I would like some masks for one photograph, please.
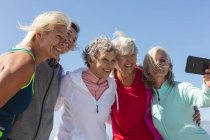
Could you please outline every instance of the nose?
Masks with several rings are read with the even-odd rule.
[[[116,62],[114,61],[109,61],[106,65],[106,67],[112,70],[115,68],[116,64]]]
[[[126,58],[126,62],[129,63],[133,62],[132,61],[132,57],[131,56],[127,56]]]
[[[68,50],[68,48],[69,44],[67,43],[59,43],[59,48],[61,49],[61,53],[67,52],[65,51]]]

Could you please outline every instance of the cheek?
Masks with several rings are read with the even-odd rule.
[[[149,70],[149,76],[150,74],[153,78],[154,76],[154,72],[155,74],[154,70],[150,69]]]
[[[121,66],[127,63],[124,62],[126,62],[125,59],[118,59],[118,65],[122,65]]]
[[[94,64],[93,64],[96,69],[100,68],[101,66],[101,64],[97,62]]]
[[[166,73],[170,72],[169,71],[169,66],[166,66],[164,67],[163,68]]]

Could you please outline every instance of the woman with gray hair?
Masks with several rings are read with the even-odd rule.
[[[41,14],[35,18],[32,24],[28,26],[19,27],[23,30],[27,32],[26,36],[21,43],[12,48],[9,52],[4,54],[0,56],[0,140],[4,140],[6,137],[12,126],[12,122],[15,115],[23,112],[28,106],[31,100],[33,93],[33,85],[34,73],[37,66],[42,62],[49,58],[53,58],[58,59],[63,50],[68,44],[67,38],[68,36],[67,32],[67,28],[69,24],[69,20],[67,16],[60,12],[55,11],[47,12]]]
[[[141,140],[139,139],[146,140],[162,140],[162,139],[158,132],[155,128],[152,121],[151,114],[150,106],[151,94],[151,90],[147,89],[143,81],[142,82],[142,77],[143,69],[137,65],[137,54],[138,52],[137,47],[133,39],[125,35],[123,32],[117,31],[115,33],[116,37],[112,41],[112,42],[118,51],[118,57],[117,55],[118,64],[114,72],[114,77],[117,84],[117,88],[119,104],[119,110],[117,110],[117,101],[113,104],[112,109],[111,118],[112,116],[113,140]]]
[[[152,115],[154,124],[157,129],[164,139],[169,140],[209,140],[210,137],[205,130],[195,124],[191,118],[192,118],[194,111],[193,106],[204,107],[210,107],[210,73],[210,67],[204,71],[207,73],[203,75],[203,80],[204,82],[201,89],[198,88],[189,83],[184,82],[180,82],[174,81],[173,71],[172,70],[173,66],[170,57],[164,49],[160,47],[155,47],[150,49],[146,56],[145,56],[143,64],[145,81],[148,87],[152,89],[153,93],[152,100]]]
[[[65,76],[61,80],[60,96],[56,105],[56,108],[63,107],[62,121],[61,121],[59,130],[55,140],[108,140],[108,137],[106,133],[106,127],[105,123],[108,121],[112,105],[115,99],[116,91],[116,85],[114,80],[108,76],[112,70],[113,70],[116,64],[116,50],[107,37],[102,36],[92,41],[85,49],[82,54],[87,68],[80,68],[72,72],[67,72]]]

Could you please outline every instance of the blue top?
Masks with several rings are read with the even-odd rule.
[[[5,105],[1,108],[0,109],[0,140],[2,140],[6,139],[7,133],[10,131],[14,117],[16,114],[21,113],[25,110],[31,101],[31,100],[33,93],[33,88],[34,74],[33,74],[31,79],[29,83],[21,88]],[[17,49],[13,48],[10,52],[20,51],[25,52],[29,54],[34,58],[33,53],[32,55],[31,51],[24,49]]]
[[[155,125],[155,126],[163,137],[167,140],[210,140],[210,137],[205,130],[198,126],[193,122],[193,117],[194,111],[193,106],[195,105],[199,107],[209,107],[210,105],[210,88],[209,88],[204,84],[202,85],[202,89],[197,88],[190,84],[191,83],[179,82],[175,82],[174,86],[170,86],[166,80],[161,87],[160,89],[154,89],[154,95],[152,101],[152,111],[153,121]],[[158,93],[159,95],[159,101],[158,98]]]

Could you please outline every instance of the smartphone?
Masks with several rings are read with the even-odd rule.
[[[185,72],[190,73],[204,75],[205,73],[205,69],[209,68],[210,64],[210,59],[203,58],[192,56],[188,56],[186,65],[185,70]]]

